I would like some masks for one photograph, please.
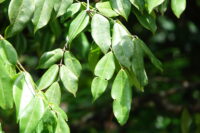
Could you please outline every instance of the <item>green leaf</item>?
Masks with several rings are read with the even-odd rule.
[[[64,65],[63,64],[60,68],[60,78],[65,88],[71,93],[75,96],[76,96],[76,93],[78,89],[78,78],[69,68]]]
[[[132,93],[130,85],[128,76],[124,70],[122,68],[118,73],[114,81],[111,92],[111,95],[114,100],[113,105],[113,109],[114,115],[120,124],[123,125],[127,122],[129,116],[130,108],[131,110]]]
[[[59,115],[66,121],[68,121],[68,118],[66,114],[58,105],[54,104],[50,106],[52,107],[50,108],[52,108],[55,113],[56,111],[57,117]]]
[[[3,3],[5,0],[0,0],[0,3]],[[0,130],[1,131],[1,130]],[[1,133],[1,132],[0,132]]]
[[[153,9],[162,4],[165,0],[146,0],[147,8],[148,8],[148,12],[150,13],[154,10]],[[173,1],[174,0],[172,0],[172,1]]]
[[[45,111],[45,106],[41,97],[40,96],[36,96],[29,104],[24,111],[21,116],[20,121],[20,133],[30,133],[34,132],[40,120],[43,116]]]
[[[107,80],[110,80],[111,79],[113,75],[115,70],[115,66],[114,57],[112,52],[107,53],[102,59],[101,57],[101,59],[97,64],[95,68],[95,72],[94,70],[95,75]]]
[[[42,118],[38,124],[36,129],[36,133],[55,133],[56,128],[57,124],[57,118],[55,112],[54,112],[49,109],[47,109],[44,114]]]
[[[130,0],[130,1],[140,12],[144,12],[143,11],[145,8],[145,0]]]
[[[180,18],[181,15],[186,8],[186,0],[171,0],[171,6],[173,13],[177,16],[175,17]]]
[[[134,39],[134,42],[139,44],[143,50],[144,52],[148,57],[151,61],[154,66],[161,71],[163,71],[162,64],[154,55],[151,51],[141,39]]]
[[[95,67],[98,62],[99,58],[101,54],[101,51],[99,47],[95,44],[96,45],[92,45],[92,46],[89,53],[88,60],[89,66],[92,72],[93,70],[94,72]]]
[[[154,33],[155,33],[156,29],[157,31],[156,21],[156,17],[153,11],[151,14],[149,14],[146,12],[145,11],[142,13],[135,8],[133,8],[133,11],[139,22],[143,27],[149,30]]]
[[[70,133],[70,130],[68,125],[65,120],[64,120],[62,116],[58,115],[57,124],[56,130],[55,133]]]
[[[4,52],[5,55],[1,55],[4,53],[0,53],[1,56],[6,56],[7,59],[11,64],[16,65],[18,57],[17,53],[15,49],[7,40],[3,39],[1,39],[0,42],[0,49],[4,50],[0,52]]]
[[[190,114],[187,109],[185,109],[182,111],[181,120],[181,129],[182,133],[190,133],[190,127],[192,123],[192,119]]]
[[[53,8],[54,4],[54,1],[52,0],[35,0],[35,5],[36,7],[32,21],[34,25],[34,32],[35,32],[39,29],[45,26],[49,22]]]
[[[57,6],[56,4],[57,7],[56,8],[54,4],[54,8],[57,12],[57,17],[61,16],[66,13],[67,9],[70,7],[73,2],[73,0],[59,0],[57,4],[56,2]]]
[[[138,43],[137,39],[134,39],[133,42],[133,47],[134,45],[133,51],[134,55],[133,53],[132,62],[132,70],[134,73],[137,79],[140,84],[139,90],[140,89],[142,91],[143,91],[143,87],[148,83],[148,79],[144,66],[144,52],[140,45],[140,43]]]
[[[105,1],[107,2],[100,2],[96,3],[95,7],[96,5],[96,7],[99,11],[100,12],[107,17],[115,17],[119,15],[114,11],[113,11],[111,6],[110,1]]]
[[[109,22],[106,18],[99,14],[95,14],[92,18],[91,25],[91,33],[94,40],[97,45],[99,46],[103,53],[107,53],[110,47],[111,43],[110,27],[110,23]]]
[[[61,100],[61,92],[60,87],[58,83],[59,82],[54,82],[48,89],[45,93],[46,96],[49,102],[49,103],[53,103],[54,104],[59,105]]]
[[[131,35],[130,34],[123,24],[122,25],[119,21],[115,21],[113,29],[112,44],[113,48],[115,45],[119,45],[118,44],[122,39],[123,36]]]
[[[108,81],[99,77],[95,77],[92,82],[91,89],[91,90],[93,97],[93,101],[94,101],[102,95],[105,91],[107,87],[108,83]]]
[[[17,119],[21,119],[20,118],[26,108],[30,103],[33,98],[34,98],[35,94],[35,89],[32,78],[31,77],[28,72],[25,72],[21,73],[15,81],[13,87],[13,98],[15,103],[16,109],[16,113]]]
[[[68,69],[72,71],[77,77],[80,77],[81,72],[82,68],[82,67],[79,61],[68,51],[67,50],[64,54],[64,62],[66,67],[68,67]]]
[[[71,23],[69,27],[68,36],[68,43],[70,44],[75,37],[84,30],[89,23],[89,16],[85,10],[80,13],[78,15]]]
[[[11,37],[18,33],[22,31],[26,25],[30,20],[34,12],[35,8],[34,0],[11,0],[10,4],[9,5],[8,14],[10,22],[10,24],[7,28],[5,34],[5,36],[6,38]]]
[[[12,90],[13,80],[9,77],[5,75],[4,76],[4,72],[1,72],[0,77],[0,107],[5,110],[6,109],[11,109],[13,106],[13,101]]]
[[[45,69],[48,68],[52,65],[54,64],[63,57],[63,50],[61,49],[55,49],[55,50],[47,52],[44,53],[41,57],[39,61],[38,69],[39,68]]]
[[[132,38],[128,36],[124,36],[123,38],[122,36],[122,39],[118,44],[113,46],[113,50],[116,57],[120,64],[128,68],[130,68],[131,64],[131,60],[134,53],[135,54],[133,51],[133,43]]]
[[[44,73],[39,82],[38,87],[39,90],[43,90],[50,86],[56,79],[59,71],[59,69],[58,65],[53,65]]]
[[[61,21],[63,22],[69,18],[75,15],[81,8],[81,3],[73,3],[67,10],[65,14],[61,17]]]
[[[122,16],[127,20],[128,20],[128,17],[130,13],[131,9],[131,4],[129,0],[110,0],[112,7],[114,10],[115,11]]]

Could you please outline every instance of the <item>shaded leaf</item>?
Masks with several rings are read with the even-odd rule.
[[[144,12],[143,11],[145,8],[145,0],[130,0],[130,1],[140,12]]]
[[[131,9],[131,4],[129,0],[110,0],[112,7],[116,12],[122,16],[127,20],[128,20],[128,17],[130,13]]]
[[[150,13],[154,10],[153,9],[162,4],[165,0],[146,0],[147,8],[148,8],[148,12]],[[174,0],[172,0],[172,1],[173,1]]]
[[[181,129],[182,133],[190,133],[190,127],[192,123],[192,119],[190,114],[187,109],[185,109],[182,111],[181,120]]]
[[[6,38],[11,37],[18,33],[22,31],[26,25],[30,20],[34,12],[35,6],[34,1],[32,0],[11,0],[11,1],[9,5],[8,14],[10,22],[10,24],[7,28],[5,32],[5,36]]]
[[[73,0],[61,0],[57,1],[56,5],[57,3],[56,7],[54,4],[54,8],[57,12],[57,17],[62,16],[65,12],[66,14],[67,9],[70,7],[73,2]]]
[[[55,49],[55,50],[47,52],[44,53],[41,57],[39,61],[38,69],[39,68],[43,68],[44,69],[48,68],[59,60],[63,57],[63,50],[61,49]]]
[[[157,30],[156,22],[155,18],[156,20],[156,17],[153,11],[151,14],[149,14],[146,12],[145,11],[142,13],[135,8],[133,8],[133,11],[138,20],[143,27],[149,30],[154,33],[155,33],[156,29]]]

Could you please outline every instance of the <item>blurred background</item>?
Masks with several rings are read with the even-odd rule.
[[[61,107],[67,112],[69,119],[69,124],[72,133],[200,133],[200,14],[200,0],[191,0],[187,2],[187,8],[179,20],[177,19],[169,8],[164,15],[158,15],[157,21],[158,31],[154,34],[143,28],[138,22],[135,16],[131,14],[128,22],[120,18],[124,25],[129,29],[132,34],[137,35],[148,45],[153,52],[162,62],[165,70],[161,73],[151,64],[149,60],[145,60],[145,66],[149,79],[149,83],[145,88],[144,93],[138,92],[133,86],[133,96],[132,109],[130,113],[129,120],[125,126],[120,126],[115,119],[112,112],[112,100],[110,94],[111,82],[107,90],[96,102],[92,103],[92,97],[90,89],[91,82],[94,76],[88,65],[88,54],[92,45],[92,40],[89,33],[90,27],[75,40],[72,45],[72,52],[81,62],[83,66],[83,70],[79,85],[79,90],[75,98],[62,88],[62,102]],[[72,19],[61,18],[57,20],[53,18],[49,24],[34,35],[33,32],[33,25],[30,23],[22,33],[10,39],[9,40],[17,50],[20,56],[20,60],[25,67],[32,75],[36,82],[45,71],[36,69],[39,58],[43,52],[56,48],[61,47],[65,44],[65,38],[69,24]],[[15,110],[4,111],[0,109],[0,121],[5,132],[8,133],[18,133],[18,128],[14,114]],[[7,13],[9,1],[0,4],[0,34],[3,34],[5,29],[9,24]],[[102,56],[100,53],[99,58]]]

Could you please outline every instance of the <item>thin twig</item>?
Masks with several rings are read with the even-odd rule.
[[[27,71],[25,69],[19,61],[17,61],[18,66],[25,72]]]

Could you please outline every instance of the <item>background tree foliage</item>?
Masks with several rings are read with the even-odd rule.
[[[185,0],[100,0],[90,1],[90,8],[85,1],[69,0],[0,0],[0,45],[0,132],[13,133],[13,132],[28,133],[32,132],[67,133],[70,129],[72,133],[86,132],[93,133],[100,132],[119,133],[123,132],[132,133],[187,133],[200,132],[200,105],[199,101],[200,95],[199,89],[200,83],[199,59],[199,23],[200,21],[198,15],[200,4],[199,0],[195,0],[187,2],[187,9]],[[162,61],[163,65],[160,62],[156,57]]]

